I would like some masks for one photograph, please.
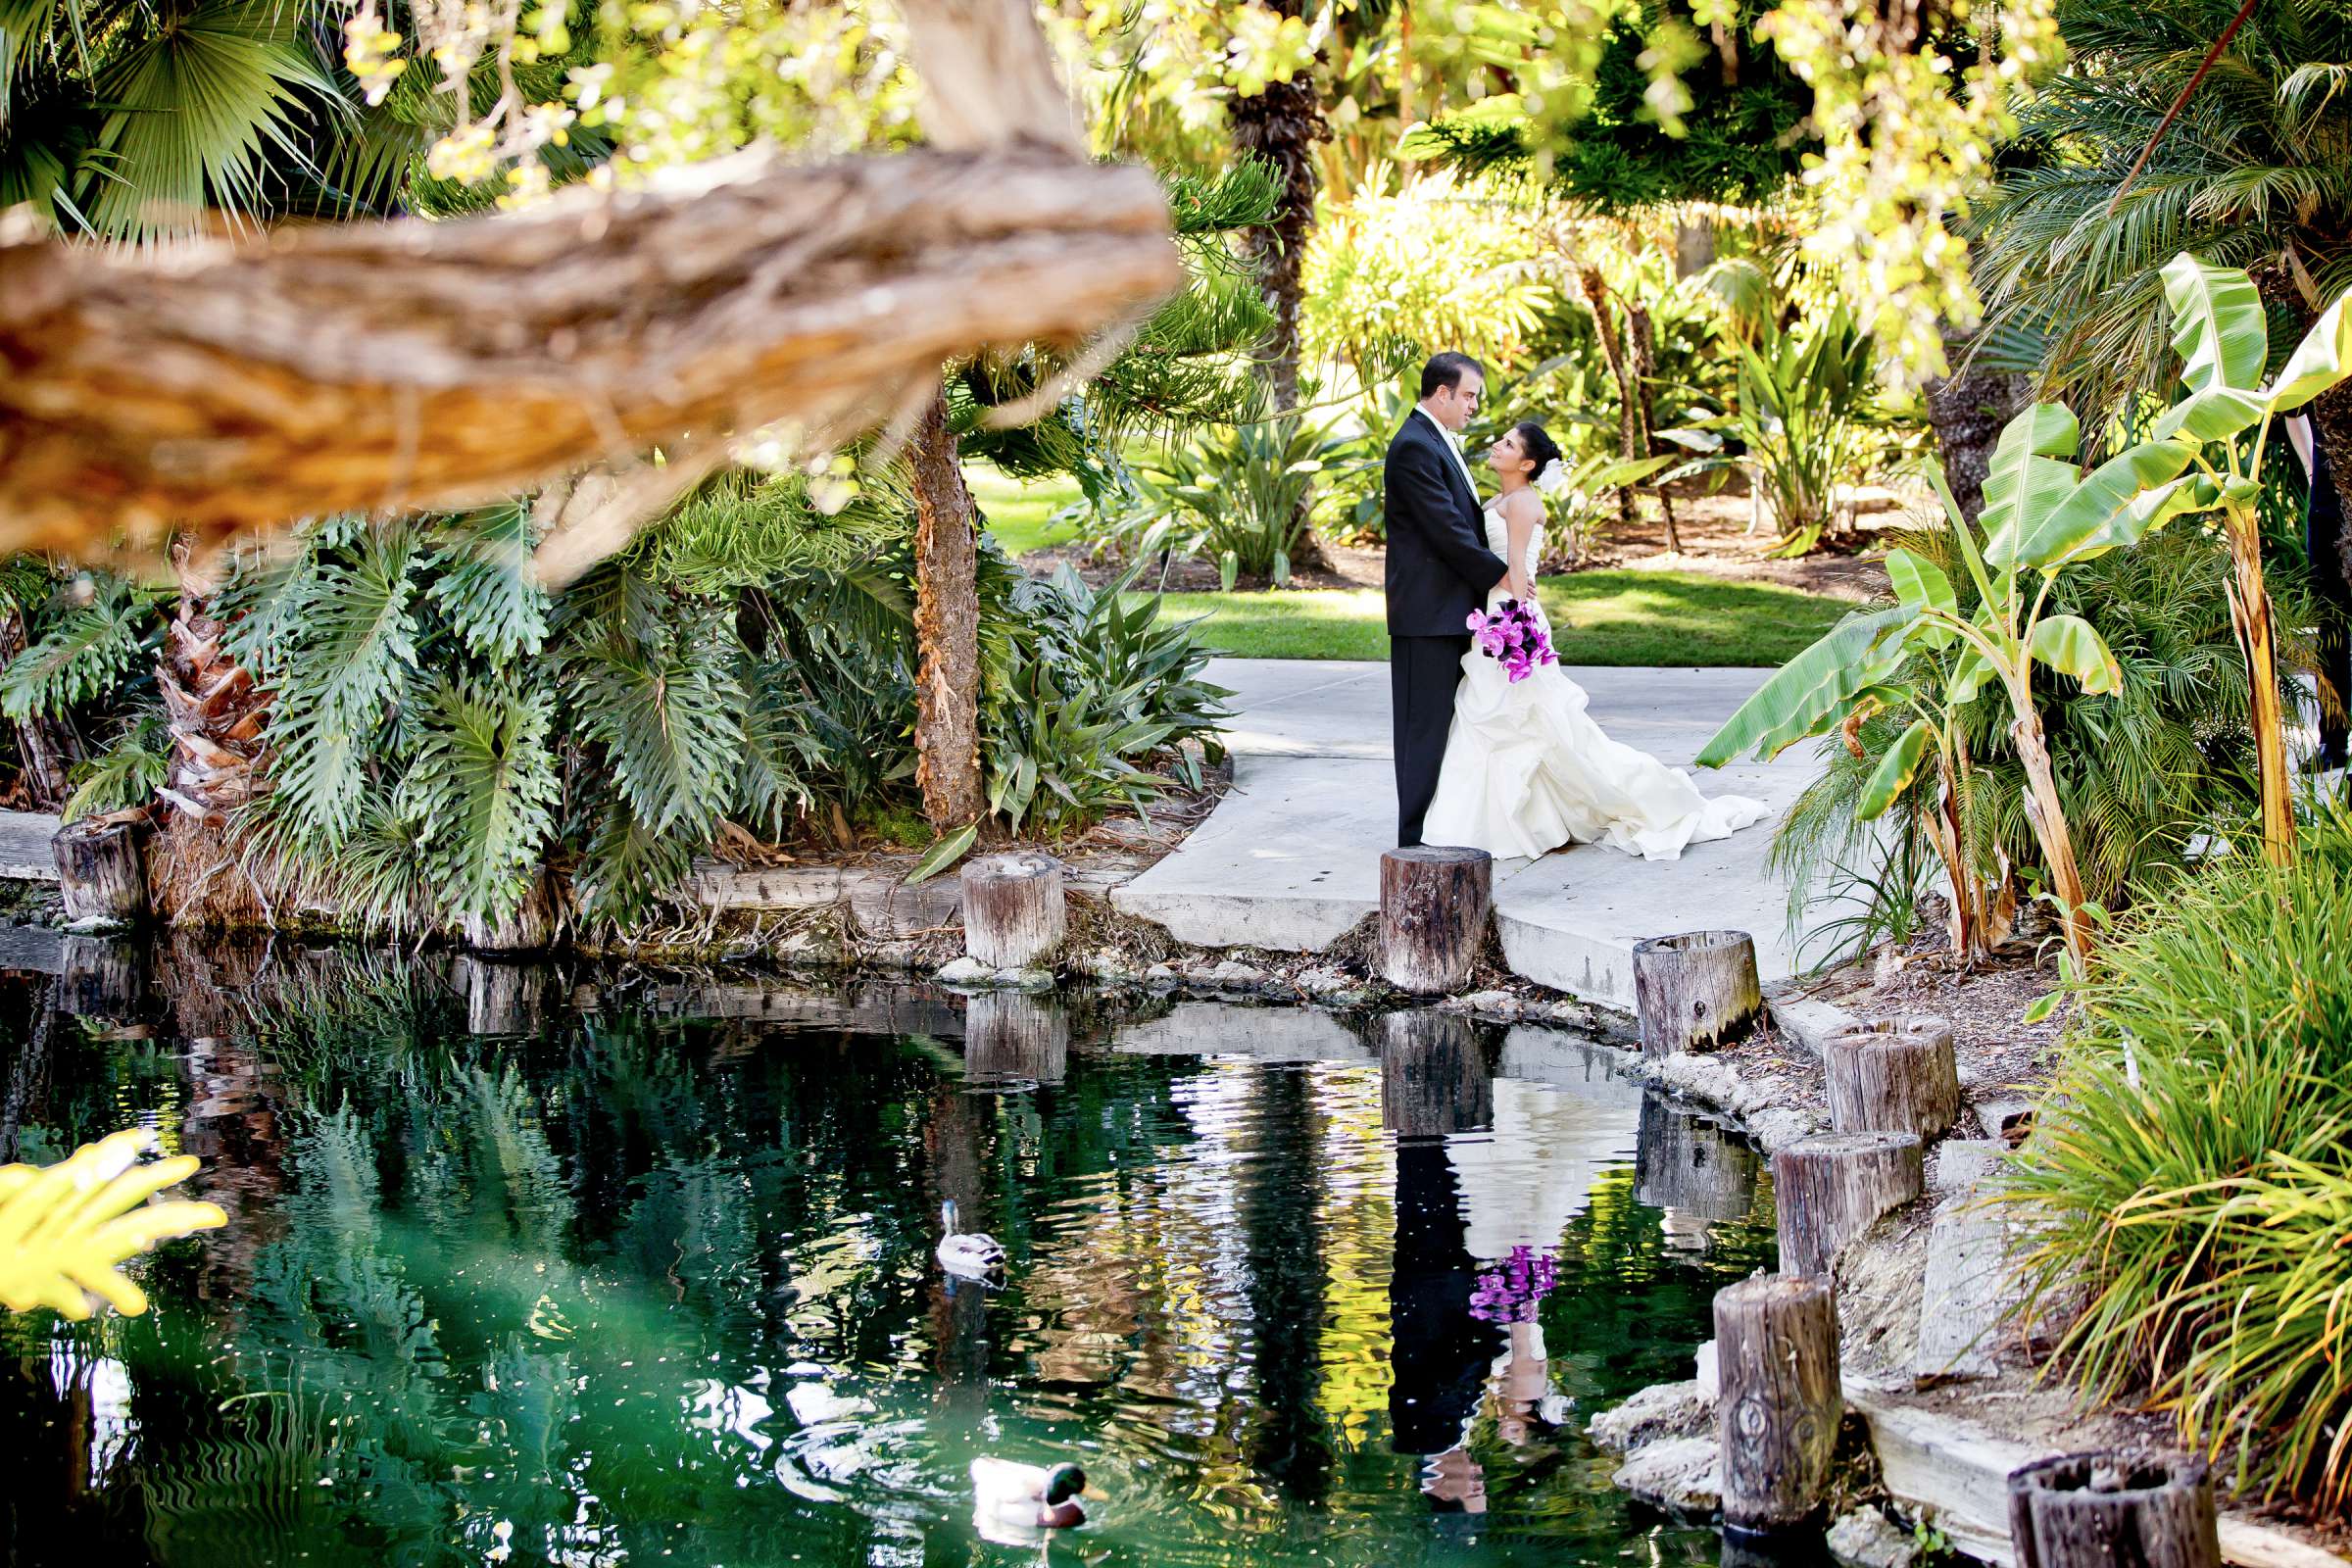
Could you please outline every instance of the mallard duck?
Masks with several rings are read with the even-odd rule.
[[[1073,1463],[1061,1463],[1049,1469],[989,1457],[973,1459],[969,1468],[976,1497],[976,1513],[984,1520],[1010,1527],[1068,1529],[1083,1523],[1086,1516],[1077,1499],[1081,1497],[1101,1498],[1102,1494],[1089,1489],[1084,1469]]]
[[[982,1279],[1003,1266],[1005,1255],[1004,1248],[992,1237],[984,1233],[958,1234],[956,1230],[956,1204],[951,1199],[942,1205],[943,1238],[935,1252],[939,1261],[949,1274],[974,1279]]]

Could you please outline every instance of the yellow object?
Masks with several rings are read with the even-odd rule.
[[[164,1240],[224,1225],[227,1216],[216,1203],[185,1200],[150,1202],[151,1197],[195,1173],[200,1161],[189,1155],[139,1163],[139,1155],[158,1147],[152,1131],[132,1128],[80,1148],[61,1164],[45,1167],[17,1164],[0,1166],[0,1306],[15,1312],[48,1306],[70,1320],[86,1320],[101,1300],[131,1316],[146,1310],[146,1295],[118,1269],[124,1260]]]

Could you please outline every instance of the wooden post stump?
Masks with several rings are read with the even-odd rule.
[[[1702,1220],[1719,1221],[1745,1217],[1752,1207],[1761,1161],[1755,1150],[1728,1131],[1675,1105],[1659,1093],[1644,1093],[1640,1112],[1636,1161],[1636,1199],[1645,1205],[1672,1209]]]
[[[70,1015],[127,1021],[137,1016],[146,996],[144,951],[139,944],[115,937],[68,934],[62,942],[62,965],[56,993],[59,1007]]]
[[[546,985],[546,972],[542,967],[461,954],[456,958],[456,980],[466,1004],[467,1033],[477,1035],[520,1035],[537,1033]]]
[[[1918,1136],[1905,1133],[1878,1132],[1816,1136],[1781,1150],[1772,1157],[1782,1269],[1794,1277],[1827,1276],[1838,1250],[1879,1216],[1919,1197],[1924,1185],[1922,1147]]]
[[[1916,1133],[1923,1141],[1941,1136],[1958,1120],[1962,1105],[1951,1026],[1943,1020],[1932,1017],[1907,1017],[1859,1023],[1835,1032],[1822,1047],[1832,1126],[1838,1132],[1891,1131]]]
[[[982,992],[970,997],[965,1016],[964,1070],[966,1084],[974,1088],[1019,1090],[1062,1083],[1066,1076],[1070,1037],[1069,1014],[1060,1003],[1022,992]]]
[[[984,858],[966,862],[960,873],[966,955],[997,969],[1050,967],[1067,935],[1067,912],[1060,862],[1051,857],[1031,851]]]
[[[543,870],[533,881],[516,909],[504,919],[493,923],[469,914],[462,920],[462,941],[469,951],[489,953],[524,953],[544,951],[554,946],[557,923],[557,904],[552,878]]]
[[[1408,1010],[1384,1014],[1378,1025],[1382,1061],[1382,1104],[1384,1128],[1403,1138],[1440,1137],[1492,1126],[1494,1114],[1493,1077],[1471,1022],[1461,1015],[1431,1010]]]
[[[1636,998],[1643,1054],[1654,1056],[1713,1049],[1738,1042],[1753,1030],[1764,1012],[1753,941],[1747,933],[1724,930],[1696,932],[1649,939],[1635,944],[1633,961]]]
[[[1778,1275],[1750,1279],[1718,1291],[1712,1306],[1718,1357],[1721,1501],[1727,1525],[1750,1531],[1782,1530],[1806,1522],[1823,1502],[1843,1408],[1838,1363],[1838,1334],[1833,1288],[1826,1281]]]
[[[1456,992],[1467,985],[1492,916],[1492,857],[1482,850],[1437,846],[1420,846],[1391,850],[1382,856],[1378,958],[1381,976],[1402,991],[1424,995]]]
[[[2213,1489],[2204,1464],[2182,1455],[2132,1460],[2108,1451],[2047,1458],[2022,1467],[2008,1478],[2012,1543],[2020,1568],[2221,1568]]]
[[[67,917],[72,924],[135,925],[144,921],[150,911],[142,847],[135,822],[87,819],[61,827],[52,840]]]

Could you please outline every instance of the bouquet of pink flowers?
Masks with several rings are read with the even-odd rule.
[[[1470,1307],[1472,1315],[1491,1323],[1534,1322],[1541,1299],[1555,1288],[1558,1282],[1557,1264],[1552,1257],[1520,1245],[1500,1264],[1478,1275]]]
[[[1509,682],[1525,680],[1539,666],[1557,662],[1546,631],[1532,607],[1514,598],[1505,600],[1491,613],[1472,611],[1466,622],[1482,652],[1503,663]]]

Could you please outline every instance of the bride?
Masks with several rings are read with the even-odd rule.
[[[1503,663],[1475,648],[1466,656],[1441,774],[1425,829],[1426,843],[1481,848],[1499,858],[1538,857],[1572,842],[1601,843],[1649,859],[1676,859],[1688,844],[1727,836],[1767,816],[1765,803],[1738,796],[1704,798],[1688,775],[1610,738],[1587,712],[1587,694],[1555,663],[1540,664],[1518,683],[1509,680]],[[1559,449],[1538,421],[1517,423],[1492,447],[1487,461],[1501,486],[1484,516],[1488,547],[1509,566],[1488,598],[1489,613],[1512,598],[1542,613],[1534,591],[1544,511],[1539,484],[1558,473]]]

